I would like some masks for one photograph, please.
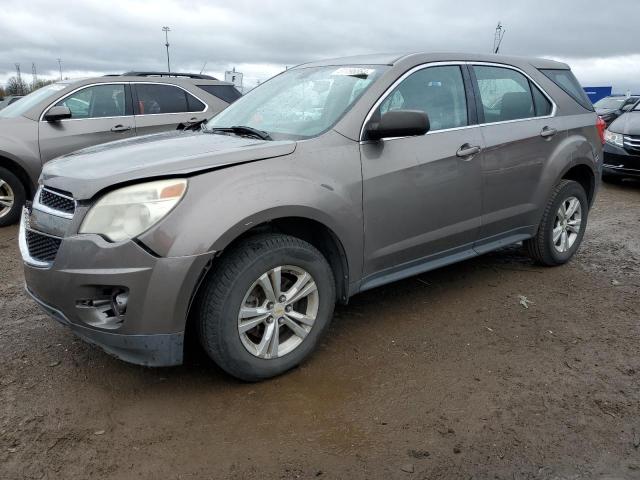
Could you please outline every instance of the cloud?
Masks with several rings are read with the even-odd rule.
[[[541,0],[534,2],[496,0],[435,2],[424,0],[369,1],[333,0],[227,1],[179,0],[132,1],[76,0],[54,3],[49,0],[4,0],[0,24],[0,83],[14,74],[14,63],[19,62],[28,81],[32,62],[36,64],[41,76],[55,77],[58,69],[56,58],[62,58],[65,75],[70,77],[138,70],[163,70],[167,68],[162,25],[170,25],[169,43],[173,69],[198,72],[207,61],[206,72],[219,76],[233,66],[244,73],[248,83],[267,78],[287,66],[318,59],[361,53],[398,51],[455,51],[488,52],[492,49],[494,25],[500,20],[506,29],[501,53],[559,58],[572,64],[582,83],[612,84],[618,89],[640,89],[637,64],[640,53],[640,35],[633,22],[624,22],[624,12],[632,12],[637,0],[619,0],[614,9],[595,1],[576,2]]]

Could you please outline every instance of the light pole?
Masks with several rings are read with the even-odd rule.
[[[167,54],[167,71],[171,73],[170,67],[169,46],[170,45],[168,41],[168,33],[171,29],[167,26],[163,26],[161,30],[165,32],[165,37],[166,43],[165,43]]]
[[[60,78],[61,82],[63,80],[62,71],[62,62],[61,58],[58,58],[57,60],[59,64],[59,70]]]

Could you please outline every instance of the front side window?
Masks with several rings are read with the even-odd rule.
[[[84,88],[64,98],[57,103],[56,106],[66,106],[71,112],[73,119],[81,119],[123,116],[130,114],[124,84],[105,84],[103,85],[97,85]]]
[[[274,139],[302,139],[317,136],[332,127],[351,107],[387,67],[378,65],[372,66],[356,65],[354,66],[327,66],[290,69],[262,84],[238,99],[208,122],[205,129],[224,128],[235,126],[246,126],[266,132]]]
[[[164,84],[135,84],[137,94],[136,115],[196,112],[204,111],[206,107],[202,102],[182,89],[175,86]]]
[[[430,131],[459,127],[468,125],[467,107],[463,77],[459,66],[435,66],[422,69],[410,75],[399,84],[380,105],[379,110],[380,115],[392,110],[420,110],[426,113],[430,122]]]

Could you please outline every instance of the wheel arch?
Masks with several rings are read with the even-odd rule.
[[[15,174],[24,186],[28,199],[32,197],[35,193],[35,186],[26,169],[16,160],[1,152],[0,153],[0,167],[5,168]]]
[[[576,181],[583,187],[587,195],[587,199],[590,207],[591,207],[595,198],[596,186],[596,175],[592,167],[587,164],[582,162],[570,166],[563,174],[560,179],[560,180],[564,179]]]

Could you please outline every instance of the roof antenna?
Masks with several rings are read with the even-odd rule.
[[[504,29],[500,21],[499,21],[495,30],[494,39],[493,52],[494,54],[498,54],[506,29]]]

